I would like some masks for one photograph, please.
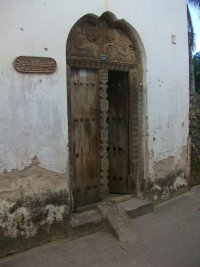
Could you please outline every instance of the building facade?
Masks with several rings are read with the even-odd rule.
[[[24,247],[46,233],[53,232],[55,225],[62,225],[63,231],[67,231],[65,225],[74,209],[98,202],[107,197],[109,193],[130,194],[149,197],[155,201],[167,199],[181,191],[187,189],[188,181],[188,134],[189,114],[187,12],[185,0],[164,1],[156,0],[94,0],[55,1],[51,0],[28,1],[24,0],[9,0],[0,2],[0,30],[1,34],[0,51],[0,83],[1,87],[0,110],[0,233],[3,246],[7,245],[7,251],[15,245],[25,242]]]

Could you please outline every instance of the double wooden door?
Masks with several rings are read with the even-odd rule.
[[[100,177],[100,110],[98,89],[98,70],[86,69],[72,69],[70,82],[71,84],[71,123],[72,133],[71,133],[73,170],[74,176],[74,185],[75,207],[78,207],[94,203],[99,201]],[[128,73],[109,71],[108,74],[108,90],[107,88],[109,106],[107,123],[108,121],[108,158],[109,162],[108,181],[109,191],[112,193],[128,193],[129,157],[129,133],[128,118],[129,114],[128,101]]]

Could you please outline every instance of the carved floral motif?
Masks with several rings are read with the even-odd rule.
[[[133,46],[131,41],[127,35],[119,28],[111,28],[106,21],[100,21],[96,24],[86,21],[76,26],[73,30],[70,35],[70,41],[68,53],[68,59],[72,59],[79,58],[91,60],[96,60],[112,62],[117,62],[129,64],[132,64],[136,62],[135,54]]]
[[[108,112],[107,88],[108,73],[107,70],[105,70],[101,69],[100,71],[99,69],[99,81],[100,79],[99,87],[100,107],[100,129],[101,127],[100,134],[100,155],[101,159],[100,182],[100,198],[102,199],[107,196],[108,192],[108,178],[107,180],[108,173],[108,169],[109,165],[107,149],[108,143],[108,126],[107,122]]]

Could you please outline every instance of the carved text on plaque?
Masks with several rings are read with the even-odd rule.
[[[15,59],[13,64],[16,70],[23,73],[52,73],[56,71],[57,66],[56,62],[53,58],[43,57],[38,57],[24,56],[20,56]]]

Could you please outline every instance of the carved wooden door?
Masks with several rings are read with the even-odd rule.
[[[97,79],[97,70],[79,69],[72,69],[71,74],[71,104],[72,134],[73,160],[75,183],[75,207],[86,205],[97,202],[99,199],[99,178],[100,174],[99,151],[98,119]]]
[[[129,125],[128,92],[128,74],[124,72],[109,71],[108,76],[108,100],[109,104],[108,119],[108,148],[109,168],[108,177],[109,191],[112,193],[128,193],[128,185],[129,163]]]

